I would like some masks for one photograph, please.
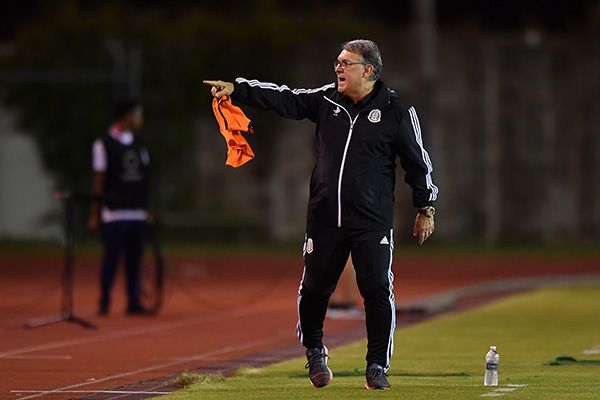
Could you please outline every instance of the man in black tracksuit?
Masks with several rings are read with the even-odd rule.
[[[327,386],[333,375],[327,366],[327,349],[322,342],[324,322],[328,301],[351,253],[360,292],[364,299],[368,341],[366,383],[367,389],[389,389],[386,376],[393,350],[393,335],[395,327],[395,303],[393,291],[392,257],[393,247],[393,211],[396,161],[397,156],[406,173],[405,180],[413,189],[413,202],[418,211],[413,230],[421,245],[434,231],[433,204],[437,197],[437,188],[431,180],[432,165],[424,146],[415,108],[403,102],[379,78],[382,68],[381,56],[375,43],[367,40],[355,40],[345,44],[334,65],[338,82],[315,89],[295,89],[238,77],[234,83],[219,81],[204,81],[212,87],[212,94],[217,97],[229,94],[236,102],[275,111],[284,118],[301,119],[307,118],[316,123],[316,162],[312,172],[307,218],[307,226],[303,252],[305,265],[298,296],[298,337],[307,349],[309,375],[312,384],[317,387]]]

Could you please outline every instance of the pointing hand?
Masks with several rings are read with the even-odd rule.
[[[232,94],[234,90],[234,83],[217,80],[204,80],[203,83],[207,85],[211,86],[211,93],[214,97],[219,98],[224,96],[228,96]]]

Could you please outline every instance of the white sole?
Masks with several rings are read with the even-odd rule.
[[[386,391],[390,389],[390,387],[382,387],[378,388],[374,387],[370,387],[367,382],[365,382],[364,387],[368,390],[382,390]]]
[[[309,377],[309,380],[311,384],[315,389],[319,389],[329,385],[332,382],[333,378],[333,374],[329,367],[328,368],[329,373],[330,377],[330,378],[327,384],[323,386],[319,387],[319,386],[314,385],[310,379]]]

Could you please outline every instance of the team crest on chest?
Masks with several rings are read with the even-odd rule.
[[[381,118],[381,111],[378,109],[372,109],[368,115],[368,120],[373,123],[377,123],[380,122]]]
[[[121,177],[122,181],[131,182],[139,181],[143,179],[140,168],[140,159],[137,151],[132,149],[125,151],[122,160],[124,171]]]
[[[337,117],[341,111],[340,107],[338,106],[337,105],[336,109],[333,110],[334,116]]]

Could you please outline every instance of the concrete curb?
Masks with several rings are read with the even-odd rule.
[[[496,293],[494,294],[511,293],[545,287],[586,286],[600,285],[600,274],[586,274],[582,275],[554,275],[538,277],[513,278],[473,284],[439,294],[424,297],[399,303],[396,305],[398,313],[409,313],[424,314],[428,315],[435,314],[451,309],[456,303],[465,298]]]

